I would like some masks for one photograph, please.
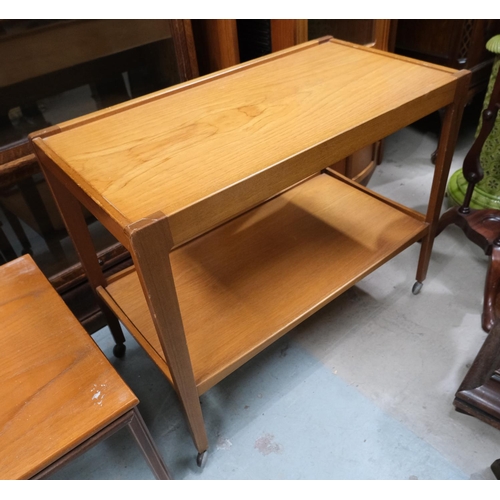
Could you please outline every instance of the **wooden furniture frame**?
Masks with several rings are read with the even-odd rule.
[[[454,404],[456,410],[476,418],[500,430],[500,322],[496,321],[492,328],[455,395]],[[492,463],[491,468],[497,479],[500,479],[500,458]]]
[[[125,426],[129,429],[157,479],[170,479],[167,469],[137,408],[138,400],[68,309],[36,265],[30,256],[23,256],[0,267],[0,373],[2,377],[0,419],[0,479],[43,479],[63,467],[66,463]]]
[[[289,330],[411,244],[422,240],[416,283],[421,284],[426,275],[449,168],[464,105],[469,73],[421,63],[373,49],[325,37],[218,72],[107,110],[59,125],[32,137],[33,146],[91,282],[105,309],[119,318],[172,383],[184,407],[201,464],[208,446],[199,396]],[[447,110],[427,213],[422,214],[381,196],[325,168],[357,150],[391,134],[443,106]],[[102,272],[81,214],[80,203],[93,213],[131,253],[135,266],[106,280]]]
[[[196,53],[198,54],[199,74],[202,75],[227,68],[240,62],[236,19],[192,19],[191,24],[196,47]]]
[[[482,321],[482,327],[484,331],[489,332],[494,324],[498,322],[497,305],[497,300],[500,284],[500,211],[495,209],[474,209],[470,207],[475,186],[483,179],[484,174],[481,162],[481,152],[485,143],[492,131],[496,121],[500,104],[500,72],[496,78],[488,105],[482,112],[482,120],[480,132],[466,156],[463,163],[463,176],[468,183],[463,202],[460,207],[452,207],[442,215],[439,221],[437,234],[441,233],[448,225],[455,224],[461,228],[468,239],[481,247],[490,260],[485,282]]]

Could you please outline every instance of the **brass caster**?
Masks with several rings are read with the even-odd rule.
[[[198,453],[196,461],[198,467],[203,468],[204,468],[205,465],[207,460],[207,451],[206,451],[202,453]]]
[[[419,294],[423,286],[423,283],[416,281],[413,286],[412,289],[412,293],[415,295]]]

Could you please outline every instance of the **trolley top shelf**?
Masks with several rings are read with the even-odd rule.
[[[80,191],[74,193],[91,211],[102,210],[109,216],[114,234],[141,219],[159,215],[168,217],[174,245],[182,243],[217,226],[363,147],[386,136],[453,101],[459,74],[454,70],[418,62],[383,52],[331,39],[305,43],[287,51],[174,87],[99,113],[68,122],[33,140],[34,146],[59,167],[58,175],[68,176]]]

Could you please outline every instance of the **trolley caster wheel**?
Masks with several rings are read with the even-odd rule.
[[[435,151],[431,154],[431,159],[430,157],[432,164],[434,164],[435,165],[437,158],[437,150]]]
[[[419,294],[423,286],[423,283],[416,281],[413,286],[412,289],[412,293],[415,295]]]
[[[120,358],[122,358],[125,354],[126,348],[125,344],[116,344],[113,349],[113,353],[115,357]]]
[[[500,479],[500,459],[496,459],[491,466],[491,469],[497,480]]]
[[[203,468],[204,468],[205,465],[207,460],[207,453],[206,451],[202,453],[198,453],[196,461],[198,467]]]

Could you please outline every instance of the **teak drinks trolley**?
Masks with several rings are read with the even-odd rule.
[[[326,37],[212,74],[42,131],[30,139],[91,283],[100,300],[117,343],[116,355],[123,353],[123,335],[116,317],[124,324],[173,385],[183,405],[201,464],[208,446],[199,396],[313,313],[414,242],[422,240],[414,293],[418,292],[426,274],[468,86],[469,72],[452,70]],[[330,165],[441,108],[446,108],[427,213],[425,215],[383,197],[328,169]],[[81,209],[82,204],[130,251],[135,266],[107,279],[103,275]]]

